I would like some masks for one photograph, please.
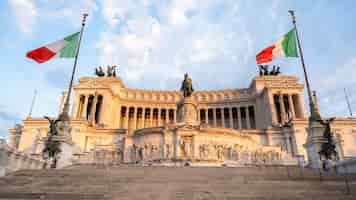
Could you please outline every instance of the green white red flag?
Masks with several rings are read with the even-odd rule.
[[[298,57],[296,42],[296,39],[295,28],[294,28],[287,33],[274,44],[264,49],[259,53],[256,56],[256,60],[258,64],[260,64],[270,62],[276,57]]]
[[[78,47],[78,43],[80,34],[80,32],[76,32],[76,33],[69,35],[62,39],[57,41],[38,48],[31,51],[27,52],[26,56],[34,60],[38,63],[42,63],[47,61],[53,58],[59,57],[62,58],[74,58]]]

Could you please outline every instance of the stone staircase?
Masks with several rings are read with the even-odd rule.
[[[319,173],[306,169],[302,172],[298,167],[258,167],[254,166],[237,168],[217,167],[157,167],[119,166],[110,167],[83,165],[77,165],[66,169],[54,170],[28,170],[18,171],[0,178],[0,199],[54,199],[58,200],[97,199],[141,199],[164,200],[168,199],[181,200],[213,200],[217,199],[232,200],[245,200],[249,199],[264,200],[286,199],[290,200],[319,199],[327,200],[346,199],[356,199],[356,175],[349,175],[348,178],[351,194],[347,195],[344,176],[333,174],[323,174],[321,182]]]

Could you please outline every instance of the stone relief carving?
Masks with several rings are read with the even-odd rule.
[[[237,161],[244,163],[254,163],[263,164],[270,163],[276,161],[281,160],[281,153],[275,150],[264,150],[263,148],[259,148],[254,150],[253,149],[249,149],[239,144],[233,144],[233,145],[218,143],[211,142],[209,143],[205,143],[199,144],[198,148],[199,154],[198,156],[199,160],[228,161],[226,160]]]

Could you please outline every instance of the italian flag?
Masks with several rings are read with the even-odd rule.
[[[42,63],[56,57],[65,58],[71,58],[75,57],[76,52],[78,45],[79,38],[80,32],[78,32],[65,37],[65,38],[38,48],[31,51],[27,52],[26,57],[30,58],[34,60],[38,63]]]
[[[264,49],[259,53],[256,56],[256,60],[258,64],[266,63],[271,61],[276,57],[298,57],[296,42],[296,39],[295,28],[294,28],[287,33],[274,44]]]

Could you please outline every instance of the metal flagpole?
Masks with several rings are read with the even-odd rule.
[[[351,106],[348,95],[347,94],[346,88],[344,88],[344,91],[347,104],[349,111],[350,117],[353,117],[353,113],[352,112]]]
[[[31,105],[29,113],[29,117],[31,117],[32,113],[36,98],[37,94],[37,89],[35,89],[34,94]]]
[[[314,102],[312,98],[312,94],[311,92],[309,80],[305,64],[302,50],[298,33],[296,24],[296,20],[293,9],[288,11],[290,13],[296,34],[296,38],[297,40],[299,53],[301,60],[302,65],[305,79],[307,90],[309,102],[310,115],[310,119],[320,119],[320,115],[316,112],[315,111],[315,107]]]
[[[63,110],[59,117],[60,119],[69,121],[69,106],[70,99],[73,83],[74,77],[76,70],[78,56],[81,42],[83,32],[85,24],[86,18],[88,15],[89,14],[85,13],[83,15],[82,25],[80,33],[79,41],[78,42],[78,46],[76,50],[76,53],[73,68],[71,78],[69,85],[67,94],[65,103],[63,107]]]

